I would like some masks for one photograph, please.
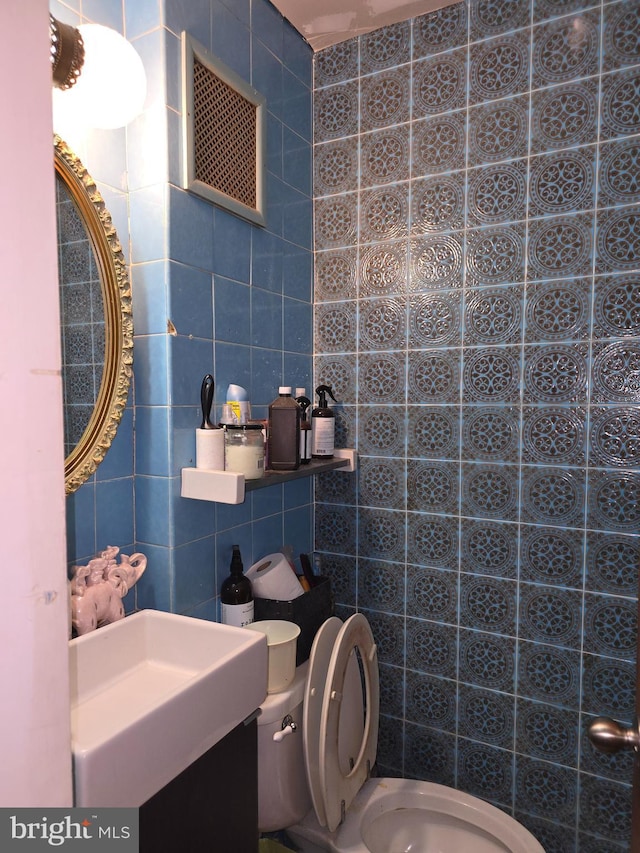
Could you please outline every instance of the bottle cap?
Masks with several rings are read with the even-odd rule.
[[[291,395],[291,386],[280,386],[278,391],[279,395],[287,394]]]
[[[306,392],[305,394],[306,389],[304,388],[296,388],[296,392],[295,394],[296,398],[302,396],[306,396]]]

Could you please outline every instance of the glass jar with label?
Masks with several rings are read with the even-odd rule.
[[[225,470],[243,474],[246,480],[263,478],[264,474],[264,442],[262,428],[260,424],[227,425],[224,426],[225,432]]]

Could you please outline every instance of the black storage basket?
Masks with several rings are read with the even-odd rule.
[[[289,601],[260,598],[254,598],[254,617],[256,621],[267,620],[284,620],[296,623],[302,629],[297,641],[296,667],[308,659],[315,636],[319,628],[333,613],[333,599],[331,588],[330,579],[323,576],[318,576],[315,584],[309,591],[298,597]]]

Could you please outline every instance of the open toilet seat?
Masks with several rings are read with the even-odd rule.
[[[299,822],[287,828],[290,837],[305,850],[324,850],[345,853],[382,853],[418,850],[428,853],[472,850],[476,853],[544,853],[544,849],[525,827],[501,810],[471,795],[435,783],[395,778],[369,778],[376,756],[379,714],[379,677],[376,645],[368,622],[362,614],[355,614],[344,623],[332,616],[319,629],[311,651],[303,704],[303,745],[307,778],[314,808]]]
[[[376,645],[368,621],[358,612],[343,623],[333,616],[322,625],[315,639],[311,654],[304,703],[304,746],[308,781],[315,812],[320,824],[333,832],[342,821],[353,800],[369,777],[376,759],[379,715],[379,677]],[[309,736],[311,732],[319,733],[318,740]]]

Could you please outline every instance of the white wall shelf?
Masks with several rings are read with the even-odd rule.
[[[346,473],[355,472],[357,463],[357,451],[343,448],[334,450],[334,456],[327,460],[314,459],[308,464],[301,465],[298,469],[290,471],[267,471],[262,479],[246,480],[243,474],[233,472],[201,469],[191,467],[182,469],[181,497],[230,504],[240,504],[244,502],[246,492],[279,484],[288,481],[310,477],[326,471],[337,470]]]

